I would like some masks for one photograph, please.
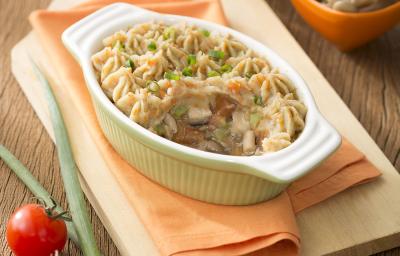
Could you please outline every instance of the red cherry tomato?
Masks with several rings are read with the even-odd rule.
[[[9,246],[16,256],[48,256],[54,253],[56,250],[61,251],[64,247],[67,240],[67,230],[65,222],[61,219],[55,219],[50,217],[46,212],[44,207],[38,204],[27,204],[16,211],[8,221],[6,234],[7,240]]]

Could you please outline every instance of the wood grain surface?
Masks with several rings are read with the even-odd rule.
[[[398,70],[400,63],[400,28],[396,28],[379,39],[349,54],[342,54],[308,27],[294,11],[288,1],[271,0],[267,1],[336,90],[341,96],[395,166],[396,170],[400,168],[400,135],[399,131],[400,123],[400,74]],[[12,151],[33,173],[51,194],[66,208],[64,195],[55,148],[46,132],[19,88],[10,71],[10,59],[9,52],[12,46],[22,38],[30,29],[26,17],[34,9],[47,7],[48,0],[13,1],[0,0],[0,23],[3,27],[0,31],[1,56],[0,63],[0,142]],[[0,255],[10,255],[4,236],[6,220],[15,208],[22,204],[30,201],[31,195],[2,162],[0,163]],[[97,240],[104,255],[118,255],[117,250],[93,210],[91,208],[91,214]],[[78,251],[73,245],[69,244],[65,255],[79,255]],[[400,255],[400,249],[395,249],[380,255]]]

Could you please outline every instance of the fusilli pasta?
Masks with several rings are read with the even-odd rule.
[[[92,63],[100,85],[104,92],[121,111],[135,122],[159,135],[181,144],[212,152],[236,155],[251,155],[277,151],[290,145],[304,128],[307,109],[297,96],[296,89],[288,78],[282,74],[264,58],[259,56],[242,43],[229,35],[223,35],[184,24],[166,25],[162,23],[152,22],[137,25],[125,31],[119,31],[103,40],[104,47],[92,56]]]

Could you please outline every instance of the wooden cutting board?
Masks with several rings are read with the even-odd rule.
[[[321,111],[336,128],[355,145],[382,171],[383,175],[378,181],[350,189],[322,203],[301,212],[297,217],[302,239],[302,255],[366,255],[400,246],[400,176],[378,147],[287,30],[263,0],[222,0],[231,27],[257,39],[276,51],[287,60],[302,76],[308,84],[316,100]],[[28,55],[32,56],[45,70],[49,74],[49,78],[59,100],[70,136],[75,158],[80,170],[82,185],[87,196],[122,255],[155,255],[159,254],[148,234],[122,192],[94,144],[84,125],[79,120],[79,116],[68,95],[55,81],[58,81],[53,69],[32,31],[12,49],[12,70],[22,89],[52,138],[53,136],[45,100],[42,95],[41,86],[35,78],[28,60]],[[50,8],[65,8],[82,0],[54,0]]]

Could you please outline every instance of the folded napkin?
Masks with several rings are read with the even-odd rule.
[[[41,43],[56,70],[59,83],[55,86],[54,90],[67,90],[78,110],[77,117],[84,122],[114,175],[159,249],[162,255],[238,255],[250,253],[257,255],[299,255],[300,240],[295,218],[295,214],[352,186],[369,181],[380,175],[379,171],[353,146],[345,140],[338,151],[313,172],[294,183],[282,194],[270,201],[250,206],[221,206],[209,204],[188,198],[168,190],[149,180],[128,164],[117,154],[101,132],[80,68],[64,47],[60,39],[62,32],[73,23],[103,6],[112,3],[112,0],[89,1],[68,10],[50,11],[36,11],[29,17]],[[208,20],[222,24],[227,24],[220,2],[213,0],[200,0],[196,1],[180,0],[132,0],[127,2],[160,12],[191,16]]]

